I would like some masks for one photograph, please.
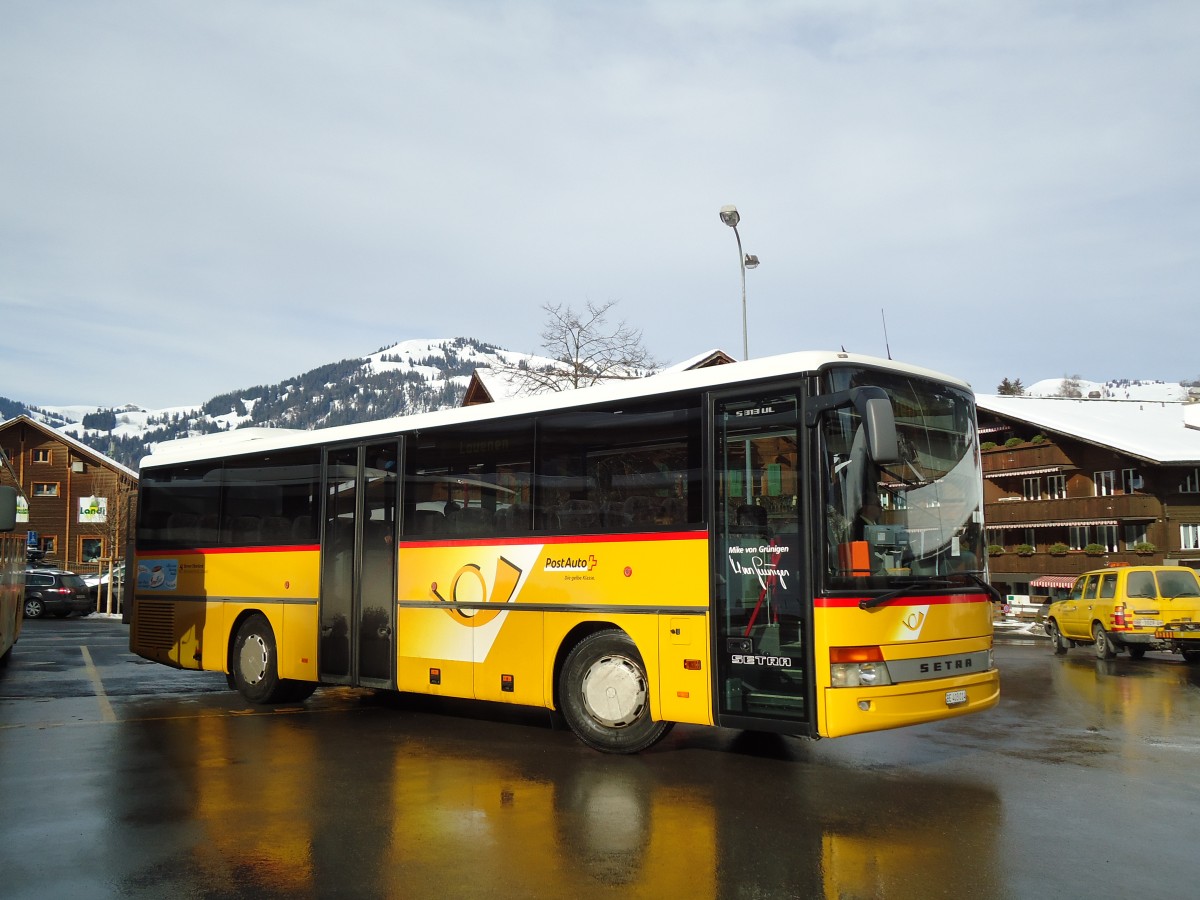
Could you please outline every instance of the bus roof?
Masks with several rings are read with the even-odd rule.
[[[767,380],[803,373],[814,373],[833,364],[864,365],[942,382],[970,391],[969,384],[952,376],[894,360],[836,351],[803,351],[693,370],[663,372],[645,378],[615,382],[567,391],[555,391],[466,407],[459,407],[314,430],[253,427],[159,443],[141,462],[142,468],[333,443],[350,442],[425,428],[539,414],[555,410]]]

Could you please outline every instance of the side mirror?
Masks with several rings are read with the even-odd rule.
[[[806,407],[805,419],[807,427],[815,427],[824,411],[852,405],[861,417],[867,442],[868,455],[877,464],[890,464],[900,462],[900,452],[894,412],[890,399],[883,389],[875,386],[862,386],[810,399]]]
[[[872,460],[879,464],[890,464],[900,462],[899,446],[895,424],[894,413],[890,400],[886,398],[868,398],[863,407],[862,415],[868,443],[868,451]]]
[[[0,533],[14,531],[16,520],[17,492],[12,486],[0,486]]]

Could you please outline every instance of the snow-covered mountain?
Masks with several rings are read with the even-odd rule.
[[[459,405],[475,368],[555,364],[546,358],[517,353],[469,338],[450,339],[406,340],[362,357],[328,364],[272,385],[260,385],[217,395],[204,403],[151,410],[132,405],[101,409],[79,406],[38,407],[8,402],[0,414],[0,420],[21,412],[75,438],[134,470],[154,443],[252,425],[309,429],[386,418]]]
[[[1052,397],[1063,396],[1064,381],[1074,381],[1074,386],[1080,397],[1084,398],[1154,402],[1180,402],[1188,399],[1189,388],[1178,382],[1121,379],[1103,382],[1097,382],[1080,379],[1068,379],[1056,378],[1038,381],[1025,390],[1025,395],[1033,397]]]

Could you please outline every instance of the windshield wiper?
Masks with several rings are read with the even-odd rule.
[[[992,599],[998,603],[1003,604],[1005,598],[997,589],[977,574],[972,572],[964,572],[963,574],[984,589],[984,591],[991,595]]]
[[[911,583],[873,598],[865,598],[859,601],[859,608],[865,610],[880,606],[898,597],[916,590],[926,590],[941,587],[951,587],[956,584],[950,581],[931,579],[927,579]]]
[[[859,608],[865,610],[881,606],[898,597],[916,590],[926,590],[943,587],[951,587],[958,586],[957,582],[940,579],[926,579],[907,584],[902,587],[872,598],[865,598],[859,601]],[[979,586],[997,602],[1003,603],[1004,598],[997,589],[992,586],[978,575],[971,572],[956,573],[962,575]]]

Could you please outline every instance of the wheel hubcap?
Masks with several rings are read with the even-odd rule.
[[[596,661],[588,670],[583,680],[582,691],[585,708],[594,720],[607,727],[625,727],[635,722],[645,707],[647,696],[647,686],[639,668],[632,660],[617,656],[608,656]]]
[[[266,644],[259,635],[251,635],[242,646],[239,656],[239,668],[243,677],[248,684],[254,685],[261,681],[266,673],[268,657]]]

